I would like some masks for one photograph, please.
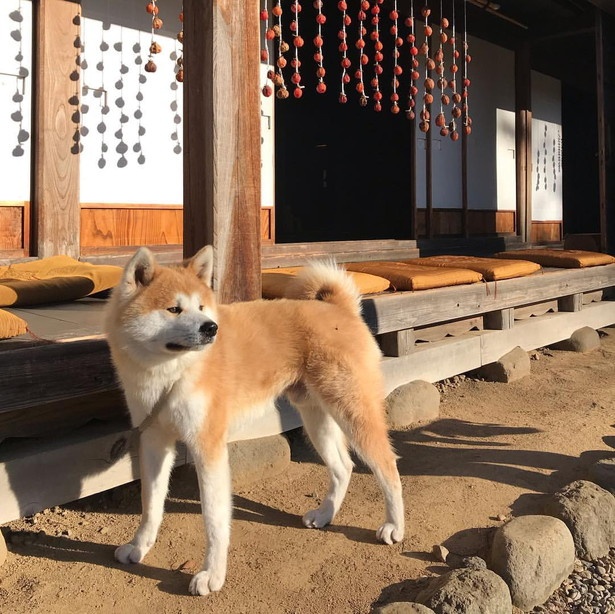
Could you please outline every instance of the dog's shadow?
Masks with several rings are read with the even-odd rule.
[[[35,531],[20,531],[21,538],[28,546],[16,545],[11,546],[12,551],[25,556],[43,558],[66,563],[82,563],[120,570],[125,573],[157,581],[159,590],[174,595],[185,595],[191,577],[180,571],[155,567],[148,563],[124,565],[114,560],[114,551],[116,546],[87,541],[77,540],[62,536],[44,535]]]

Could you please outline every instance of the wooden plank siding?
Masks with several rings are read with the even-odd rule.
[[[0,201],[0,258],[17,258],[27,256],[29,251],[29,233],[30,203],[26,201]]]
[[[433,210],[432,214],[433,236],[463,236],[466,231],[463,218],[467,216],[467,236],[475,235],[498,234],[514,234],[516,230],[515,220],[516,216],[514,211],[503,211],[468,209],[446,209],[438,208]],[[427,236],[426,221],[426,209],[417,209],[417,228],[419,236]]]
[[[532,221],[531,228],[531,243],[548,243],[559,242],[563,240],[563,221]]]
[[[80,71],[76,61],[79,50],[75,45],[81,32],[76,20],[80,12],[78,4],[61,0],[41,0],[33,3],[35,44],[33,68],[33,104],[34,108],[32,129],[33,159],[32,175],[33,185],[32,200],[33,242],[32,247],[33,255],[41,257],[63,254],[79,257],[79,145],[78,141],[79,127],[78,115],[80,88]]]
[[[183,209],[181,205],[160,206],[156,205],[109,205],[89,203],[81,205],[81,223],[80,238],[82,255],[88,255],[100,248],[113,248],[138,245],[181,245],[183,238]]]
[[[261,294],[261,236],[258,230],[261,213],[260,107],[259,103],[260,43],[259,1],[255,0],[215,0],[205,3],[198,0],[184,0],[184,52],[186,72],[184,86],[184,255],[190,256],[207,243],[215,246],[214,285],[222,302],[259,298]]]

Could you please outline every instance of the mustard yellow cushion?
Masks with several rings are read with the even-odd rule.
[[[494,281],[519,277],[529,275],[541,269],[540,264],[526,260],[506,260],[495,258],[476,257],[459,255],[441,255],[437,256],[418,258],[407,261],[402,261],[412,264],[442,267],[454,267],[468,269],[475,271],[482,274],[485,280],[490,281]]]
[[[359,262],[345,264],[347,270],[377,275],[389,280],[392,286],[398,290],[420,290],[480,282],[483,278],[481,274],[469,269],[434,267],[397,262],[370,261],[372,262]]]
[[[27,324],[24,320],[13,314],[5,310],[0,310],[0,339],[5,339],[26,333],[27,331]]]
[[[615,263],[615,258],[607,254],[596,252],[577,250],[533,249],[524,249],[498,253],[495,257],[507,259],[523,259],[532,261],[546,267],[575,268],[581,268]]]
[[[21,306],[73,300],[111,288],[119,282],[122,272],[122,267],[107,265],[96,265],[79,261],[67,256],[60,255],[33,261],[18,263],[0,267],[0,306]]]
[[[266,269],[262,271],[262,297],[268,299],[281,298],[285,296],[288,285],[302,267],[285,267],[287,268]],[[361,294],[368,294],[380,292],[387,290],[390,286],[390,282],[386,279],[373,275],[362,273],[351,272],[349,273],[358,289]]]

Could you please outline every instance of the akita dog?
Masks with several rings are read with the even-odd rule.
[[[134,427],[145,424],[140,440],[142,519],[133,539],[115,550],[115,558],[122,563],[140,563],[154,543],[159,530],[177,439],[186,443],[196,466],[208,547],[202,569],[191,579],[189,591],[200,596],[220,589],[225,582],[232,510],[231,484],[226,435],[233,422],[244,420],[247,413],[285,394],[300,413],[306,432],[330,472],[330,487],[320,506],[304,515],[303,525],[320,529],[331,522],[340,508],[350,480],[353,465],[348,450],[348,443],[373,471],[385,496],[386,519],[375,535],[388,545],[403,539],[404,513],[401,484],[386,425],[379,348],[361,317],[359,294],[349,275],[333,266],[318,264],[305,268],[288,299],[266,300],[217,305],[212,287],[213,249],[208,245],[184,263],[173,267],[159,266],[148,248],[140,248],[132,258],[110,300],[106,318],[106,332],[114,364],[124,391]]]

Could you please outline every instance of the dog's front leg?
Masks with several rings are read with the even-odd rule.
[[[119,546],[115,552],[115,559],[124,564],[141,562],[154,543],[162,520],[165,500],[168,488],[170,474],[176,454],[175,438],[154,424],[142,433],[140,439],[140,461],[141,483],[142,515],[141,523],[134,537],[129,543]]]
[[[231,480],[227,446],[223,443],[214,454],[210,449],[205,454],[200,450],[193,454],[198,475],[203,517],[207,539],[207,549],[203,569],[192,578],[189,588],[190,592],[195,595],[204,595],[221,589],[225,581],[227,565],[227,556],[230,538],[230,530],[232,511],[232,503]]]

